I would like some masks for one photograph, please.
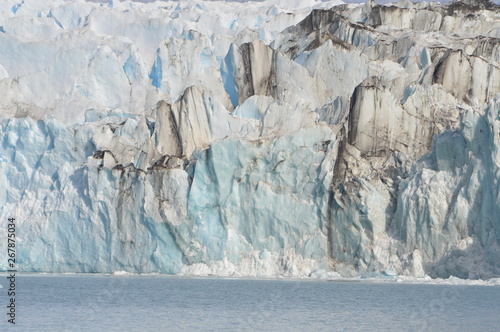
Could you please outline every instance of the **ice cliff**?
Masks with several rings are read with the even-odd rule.
[[[403,1],[393,5],[363,4],[317,1],[210,2],[192,0],[179,2],[110,2],[7,0],[0,10],[0,221],[14,216],[18,224],[18,266],[21,271],[66,272],[128,272],[238,276],[372,276],[388,274],[441,277],[485,278],[500,277],[500,6],[481,0],[462,0],[446,4]],[[6,234],[6,223],[0,223],[1,234]],[[0,256],[6,257],[6,247],[0,247]],[[3,259],[0,269],[8,269]]]

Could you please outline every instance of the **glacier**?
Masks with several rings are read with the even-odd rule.
[[[383,5],[374,2],[345,4],[340,1],[289,1],[269,0],[247,3],[202,0],[141,2],[127,0],[110,2],[7,0],[0,13],[0,219],[17,218],[18,270],[27,272],[140,273],[234,276],[338,277],[404,276],[441,278],[486,279],[500,277],[500,6],[485,0],[459,0],[445,4],[407,1]],[[6,223],[0,223],[1,234],[7,234]],[[0,270],[7,270],[7,260],[2,260]],[[6,257],[6,247],[0,247],[0,256]]]

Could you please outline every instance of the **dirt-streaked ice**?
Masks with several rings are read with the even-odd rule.
[[[242,3],[218,1],[153,2],[7,1],[0,11],[0,219],[16,218],[18,229],[18,268],[23,271],[62,272],[113,272],[240,276],[309,276],[318,278],[398,275],[486,279],[500,276],[500,39],[499,7],[482,0],[466,0],[445,5],[403,1],[390,7],[369,3],[341,5],[339,1],[273,1]]]

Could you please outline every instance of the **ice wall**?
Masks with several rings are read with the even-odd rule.
[[[499,6],[483,1],[462,1],[445,5],[403,2],[388,6],[311,1],[288,4],[269,0],[250,4],[198,1],[145,3],[40,2],[24,0],[0,10],[0,184],[0,218],[17,218],[19,270],[61,272],[128,272],[236,276],[372,276],[388,274],[483,279],[500,276],[500,99]]]

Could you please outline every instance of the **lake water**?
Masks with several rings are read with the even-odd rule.
[[[420,331],[500,331],[500,286],[445,285],[360,282],[338,282],[291,280],[256,280],[240,279],[184,278],[160,276],[55,275],[23,275],[17,277],[16,316],[16,330],[21,331],[339,331],[343,330],[368,331],[411,330]],[[10,330],[6,314],[8,301],[5,277],[2,273],[0,304],[4,311],[0,325],[0,331]]]

